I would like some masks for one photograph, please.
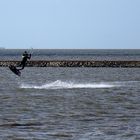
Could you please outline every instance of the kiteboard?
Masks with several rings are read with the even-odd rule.
[[[13,73],[19,76],[21,75],[21,73],[15,66],[11,65],[10,64],[9,68]]]

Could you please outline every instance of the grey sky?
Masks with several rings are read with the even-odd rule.
[[[140,49],[140,0],[0,0],[0,47],[13,48],[30,48],[31,46],[34,48],[40,48],[53,49],[57,48],[64,49],[77,48],[106,49]]]

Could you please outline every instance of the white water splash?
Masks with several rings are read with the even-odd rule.
[[[110,88],[114,87],[119,86],[119,85],[108,83],[103,82],[99,83],[80,83],[68,82],[64,82],[60,80],[59,80],[49,83],[44,84],[39,86],[38,85],[22,84],[21,84],[20,88],[26,88],[30,89],[28,88],[35,89],[69,89],[80,88],[78,89],[83,88]]]

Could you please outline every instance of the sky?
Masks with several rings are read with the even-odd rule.
[[[31,47],[37,49],[140,49],[140,0],[0,0],[0,47],[19,49],[30,49]]]

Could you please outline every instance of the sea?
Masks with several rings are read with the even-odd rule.
[[[76,67],[72,68],[68,67],[25,67],[25,69],[21,71],[21,77],[19,77],[10,71],[8,67],[0,67],[0,140],[140,140],[140,68],[96,68]],[[32,60],[129,60],[135,60],[140,61],[140,50],[105,50],[83,49],[79,50],[73,49],[69,50],[59,49],[61,50],[49,49],[28,49],[27,51],[32,54]],[[26,50],[18,49],[0,49],[0,60],[22,60],[21,55]]]

